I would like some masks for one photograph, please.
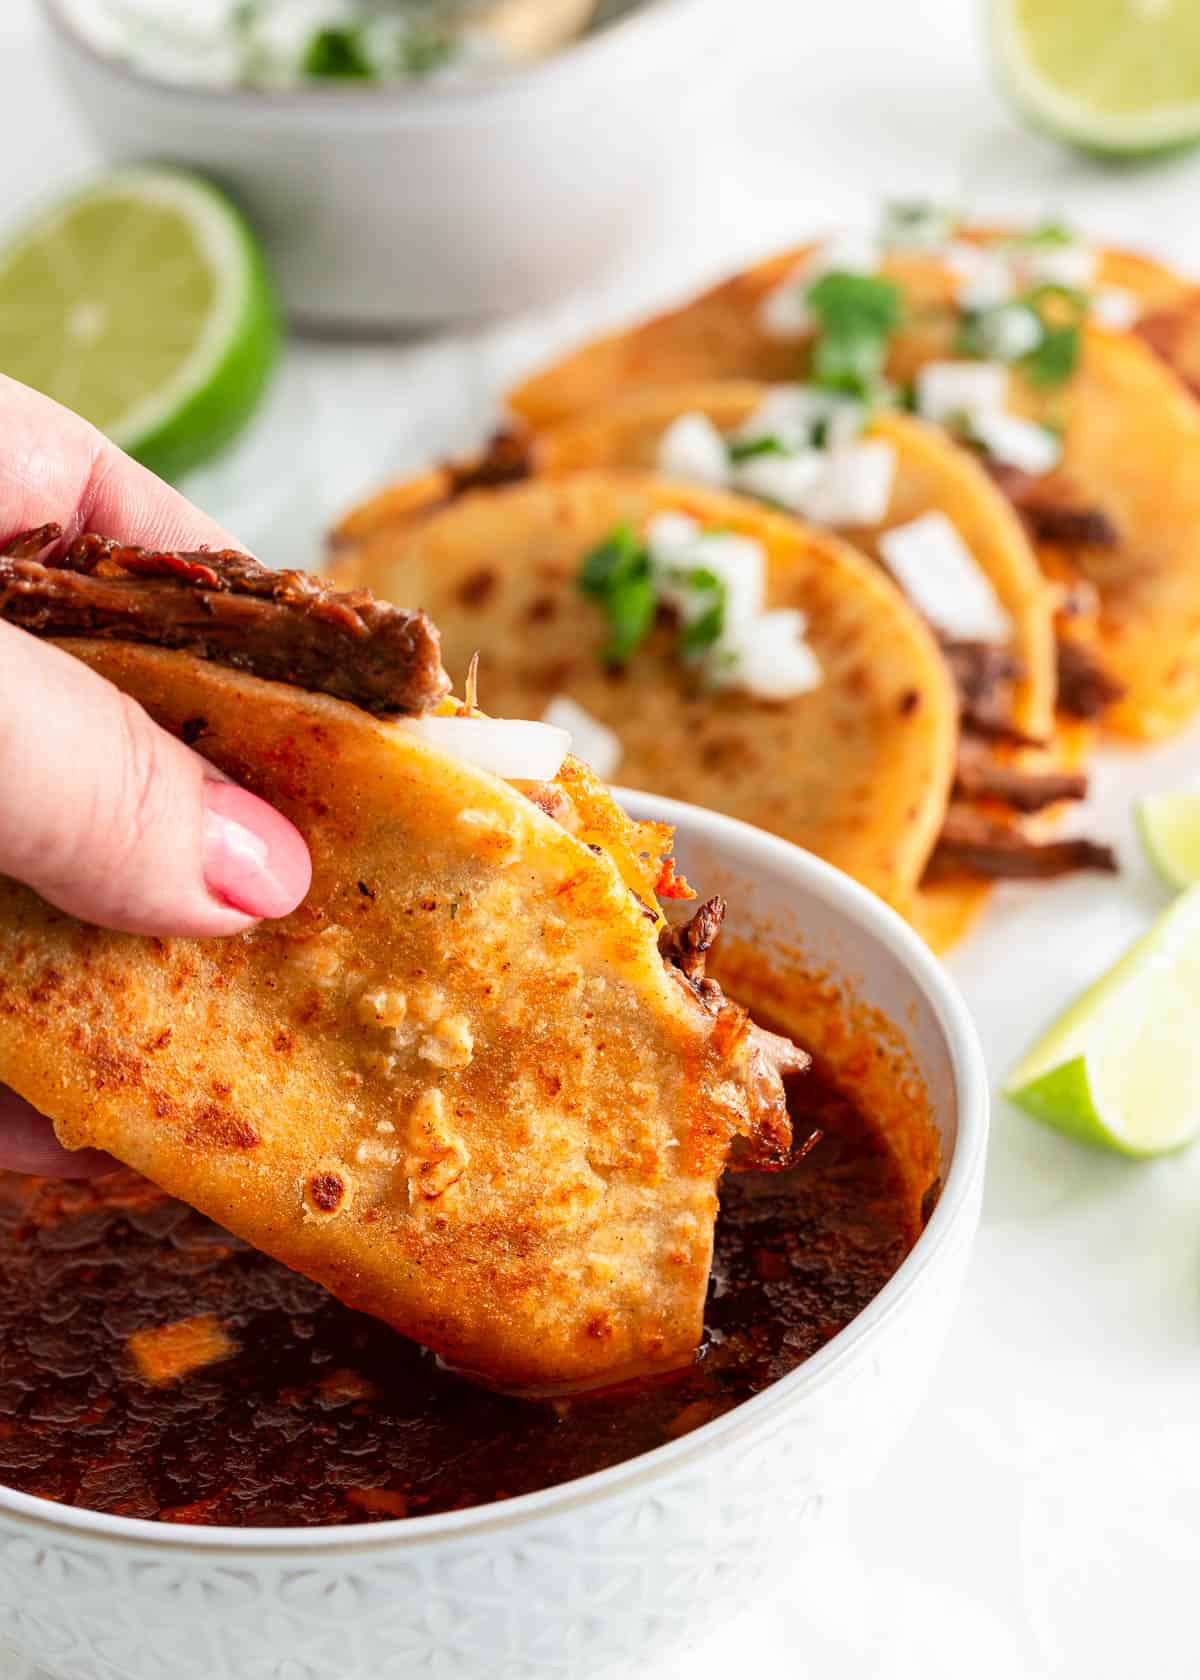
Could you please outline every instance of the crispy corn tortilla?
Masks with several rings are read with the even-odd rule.
[[[1065,385],[1037,391],[1015,371],[1011,380],[1011,408],[1062,428],[1063,457],[1055,471],[1037,483],[1039,497],[1068,509],[1104,515],[1116,538],[1100,547],[1042,541],[1036,545],[1044,570],[1067,583],[1080,578],[1096,588],[1099,609],[1075,633],[1094,640],[1105,666],[1127,691],[1105,720],[1122,733],[1155,737],[1181,725],[1200,703],[1200,572],[1193,560],[1200,533],[1200,409],[1176,374],[1136,336],[1085,327],[1080,368]],[[515,412],[536,428],[547,428],[648,385],[736,378],[776,381],[803,377],[806,341],[774,338],[761,327],[761,308],[770,291],[788,279],[811,246],[786,252],[732,278],[680,308],[586,347],[518,387],[510,399]],[[957,277],[932,255],[905,252],[889,257],[882,269],[905,289],[907,323],[893,340],[887,371],[895,381],[911,380],[926,361],[955,356]],[[1115,283],[1141,279],[1144,295],[1167,298],[1173,277],[1125,253],[1112,255],[1100,272]]]
[[[956,527],[1014,624],[1013,646],[1025,673],[1015,688],[1012,720],[1017,730],[1038,740],[1048,740],[1053,731],[1055,686],[1053,612],[1054,600],[1023,530],[1008,501],[973,457],[936,428],[906,415],[883,412],[875,417],[864,435],[888,443],[896,455],[896,472],[887,515],[875,526],[840,526],[839,534],[878,560],[878,539],[884,531],[933,511],[943,512]],[[600,467],[654,468],[662,435],[674,419],[687,412],[704,414],[722,433],[731,432],[758,410],[769,388],[755,383],[729,381],[644,391],[563,424],[535,438],[532,448],[533,470],[553,474]]]
[[[843,541],[745,500],[635,472],[608,470],[469,492],[340,551],[341,576],[425,603],[441,629],[444,657],[452,672],[481,649],[483,705],[505,715],[539,717],[552,698],[565,693],[617,733],[624,749],[618,780],[730,813],[807,846],[907,912],[944,816],[957,744],[957,707],[946,668],[929,631],[879,570]],[[605,671],[596,655],[606,635],[603,614],[575,585],[583,555],[623,520],[640,530],[654,513],[669,510],[685,512],[705,525],[741,531],[762,544],[767,556],[769,606],[798,606],[809,616],[808,638],[824,670],[820,687],[784,703],[767,703],[730,690],[714,700],[675,657],[673,631],[659,627],[619,674]]]
[[[91,929],[50,908],[26,888],[0,878],[0,1078],[49,1114],[66,1146],[104,1148],[248,1240],[490,1382],[531,1390],[593,1384],[686,1361],[700,1337],[720,1171],[735,1133],[747,1129],[737,1009],[713,1016],[658,952],[656,921],[622,877],[631,872],[648,897],[670,832],[628,822],[587,768],[568,758],[557,785],[570,801],[580,832],[572,834],[516,789],[351,706],[157,649],[75,640],[61,644],[130,694],[175,734],[202,718],[204,751],[219,767],[282,809],[304,832],[315,863],[312,891],[294,915],[223,941],[148,940]]]
[[[888,442],[896,453],[896,474],[886,519],[874,527],[844,527],[840,533],[877,559],[881,532],[932,511],[942,512],[954,523],[1014,624],[1013,648],[1024,672],[1013,693],[1012,724],[1032,739],[1048,741],[1053,737],[1055,692],[1054,599],[1013,508],[979,464],[941,430],[902,414],[879,414],[865,435]],[[769,387],[751,382],[726,381],[642,391],[554,427],[536,438],[531,452],[535,470],[556,473],[599,466],[653,467],[663,432],[680,413],[699,412],[725,434],[740,425],[761,405]],[[984,908],[991,890],[987,883],[962,879],[927,884],[915,895],[909,915],[932,949],[945,951],[962,938]],[[1010,755],[1034,769],[1045,755],[1026,752]]]

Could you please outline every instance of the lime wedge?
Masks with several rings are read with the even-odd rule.
[[[163,476],[174,477],[220,451],[245,424],[266,386],[279,349],[279,326],[273,294],[256,242],[239,213],[217,189],[193,176],[160,169],[132,169],[95,181],[39,215],[0,248],[0,370],[62,402],[100,427],[113,441]]]
[[[1058,138],[1093,152],[1116,157],[1135,157],[1174,149],[1200,141],[1200,9],[1193,0],[989,0],[989,34],[991,54],[1001,85],[1026,116]]]
[[[1144,937],[1074,1003],[1010,1075],[1004,1093],[1033,1117],[1079,1140],[1133,1156],[1155,1156],[1183,1146],[1200,1132],[1200,887],[1193,887],[1173,902]]]
[[[1145,855],[1163,881],[1179,892],[1200,881],[1200,792],[1146,796],[1135,803],[1134,814],[1137,831]]]

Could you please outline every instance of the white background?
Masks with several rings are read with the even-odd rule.
[[[983,1228],[962,1309],[924,1411],[881,1481],[852,1499],[819,1555],[797,1562],[794,1594],[757,1608],[685,1665],[691,1680],[737,1672],[836,1680],[1181,1680],[1200,1671],[1200,1182],[1200,1151],[1141,1166],[1089,1153],[1040,1129],[997,1101]],[[729,49],[693,182],[681,182],[654,248],[631,252],[619,279],[551,315],[458,339],[379,347],[296,346],[271,410],[235,459],[190,485],[193,494],[270,559],[309,563],[328,518],[384,476],[476,438],[506,378],[588,326],[669,294],[761,250],[834,222],[866,222],[881,195],[945,196],[983,211],[1058,212],[1091,231],[1129,239],[1200,268],[1200,164],[1186,161],[1131,175],[1083,164],[1017,129],[988,86],[972,0],[729,0]],[[951,961],[979,1022],[997,1078],[1072,992],[1112,959],[1165,900],[1139,861],[1127,817],[1136,792],[1200,781],[1200,730],[1160,750],[1103,757],[1085,826],[1121,847],[1123,877],[999,891],[985,922]],[[0,0],[0,221],[94,160],[42,59],[30,0]]]

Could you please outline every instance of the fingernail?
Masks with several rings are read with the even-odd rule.
[[[311,881],[311,864],[305,842],[290,822],[266,803],[236,784],[206,780],[204,787],[204,878],[209,891],[218,900],[251,917],[274,918],[289,914],[303,900]]]

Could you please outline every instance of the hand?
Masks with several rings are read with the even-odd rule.
[[[0,621],[0,873],[28,884],[49,902],[77,917],[116,930],[163,936],[219,937],[242,931],[257,919],[286,915],[302,901],[310,884],[311,866],[304,840],[286,819],[157,726],[137,704],[68,654]],[[231,539],[172,490],[109,444],[93,427],[49,400],[0,375],[0,544],[25,529],[57,521],[70,537],[89,529],[139,545],[169,549],[232,546]],[[45,1119],[0,1085],[0,1168],[78,1176],[112,1168],[111,1160],[95,1152],[62,1150]]]

